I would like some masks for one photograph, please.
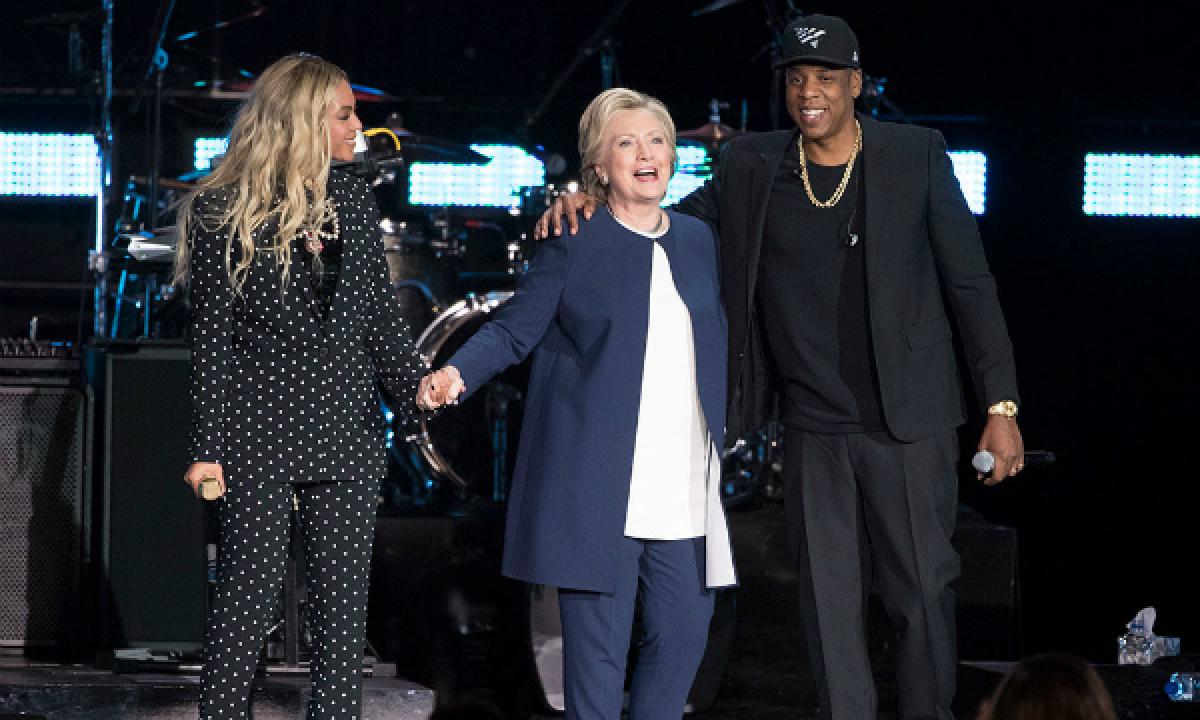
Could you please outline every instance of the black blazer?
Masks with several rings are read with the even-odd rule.
[[[1018,397],[1012,348],[978,230],[958,184],[941,133],[924,127],[878,122],[861,115],[865,193],[865,256],[870,330],[886,428],[899,440],[915,441],[959,425],[965,420],[964,402],[952,340],[952,313],[980,405]],[[719,226],[723,261],[723,291],[730,328],[728,439],[762,425],[776,400],[771,368],[756,306],[756,284],[771,183],[786,152],[796,152],[793,130],[737,137],[725,149],[713,178],[676,207]]]
[[[336,170],[329,175],[328,194],[336,205],[343,245],[341,270],[327,321],[321,318],[300,251],[292,252],[287,288],[281,293],[279,270],[269,251],[259,251],[239,295],[234,295],[226,271],[227,228],[214,228],[210,217],[229,201],[228,191],[217,189],[202,193],[194,208],[191,261],[193,317],[191,394],[192,404],[192,460],[221,463],[227,482],[313,482],[381,478],[386,471],[385,424],[376,389],[377,381],[387,393],[397,414],[410,415],[422,366],[389,284],[375,200],[365,182]],[[275,230],[269,225],[258,233],[259,240]]]

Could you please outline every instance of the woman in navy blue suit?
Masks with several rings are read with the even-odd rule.
[[[729,538],[719,498],[719,449],[723,446],[727,330],[719,295],[717,239],[704,222],[660,208],[674,167],[675,127],[665,107],[656,99],[621,87],[596,96],[581,117],[579,139],[584,189],[598,200],[597,219],[574,236],[545,241],[512,299],[439,370],[423,379],[417,399],[431,409],[478,389],[497,373],[532,354],[531,378],[508,511],[503,570],[508,577],[557,587],[563,624],[566,717],[617,720],[621,714],[626,663],[635,605],[640,594],[645,635],[631,683],[631,720],[679,719],[705,647],[713,599],[711,589],[735,583]]]

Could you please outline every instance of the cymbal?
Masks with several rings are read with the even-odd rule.
[[[396,101],[398,98],[380,89],[369,86],[358,84],[351,84],[354,95],[357,100],[365,102],[383,102]]]
[[[690,16],[695,17],[722,9],[742,2],[742,0],[716,0],[692,12]]]
[[[213,88],[207,81],[198,81],[184,88],[166,90],[166,94],[173,97],[193,97],[230,100],[242,100],[248,98],[253,85],[253,80],[234,80],[221,83],[220,89]],[[352,88],[355,99],[360,102],[391,102],[397,100],[395,96],[373,87],[361,85],[352,84]]]
[[[416,162],[433,163],[485,164],[491,161],[489,157],[474,150],[467,145],[457,142],[432,136],[414,133],[403,128],[372,128],[364,131],[368,136],[368,146],[372,155],[382,153],[399,151],[400,155],[408,165]],[[399,143],[399,148],[391,140],[393,135]]]
[[[677,133],[677,137],[695,140],[714,145],[743,133],[730,126],[722,123],[711,122],[697,128]]]

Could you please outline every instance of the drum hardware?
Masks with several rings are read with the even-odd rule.
[[[419,162],[426,163],[488,164],[492,159],[474,150],[467,145],[454,141],[427,135],[417,134],[401,127],[377,127],[362,131],[368,142],[368,157],[399,156],[408,165]]]
[[[715,0],[696,10],[691,13],[692,18],[734,5],[739,4],[744,0]]]
[[[777,501],[783,498],[782,475],[782,426],[776,421],[771,421],[756,430],[745,433],[736,440],[733,445],[723,451],[721,497],[726,508],[735,508],[760,499]]]
[[[435,236],[429,240],[429,244],[435,258],[461,258],[465,253],[465,232],[456,232],[451,223],[451,215],[448,207],[442,210],[430,213],[430,223],[435,230]]]
[[[501,503],[507,498],[523,409],[524,394],[528,381],[528,362],[505,371],[471,396],[459,406],[420,420],[418,432],[407,439],[422,463],[421,469],[434,479],[447,481],[460,493],[469,493],[492,502]],[[428,368],[439,367],[485,322],[490,314],[512,296],[512,292],[471,293],[446,309],[421,333],[416,342],[419,354]]]
[[[697,141],[714,151],[724,142],[743,133],[743,132],[721,122],[720,110],[730,107],[728,103],[712,98],[709,103],[709,122],[697,128],[676,133],[678,138]]]
[[[520,241],[509,241],[506,246],[508,269],[509,275],[519,275],[523,274],[528,270],[529,262],[524,255],[522,244],[529,241],[528,233],[522,233]]]

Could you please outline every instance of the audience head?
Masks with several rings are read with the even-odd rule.
[[[1098,674],[1082,659],[1070,654],[1041,654],[1022,659],[1009,671],[989,698],[982,704],[978,720],[1117,720],[1111,697]]]

